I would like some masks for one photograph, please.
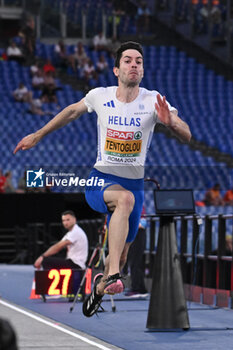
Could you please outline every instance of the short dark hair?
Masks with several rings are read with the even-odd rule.
[[[76,218],[76,217],[75,213],[71,210],[67,210],[67,211],[62,212],[61,216],[68,215],[70,215]]]
[[[114,66],[118,68],[119,68],[120,64],[120,60],[123,52],[129,49],[133,49],[139,51],[143,58],[143,49],[141,45],[139,43],[131,41],[127,41],[129,42],[122,43],[118,49],[117,50],[115,54],[115,62]]]

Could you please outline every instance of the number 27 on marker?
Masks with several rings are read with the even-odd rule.
[[[49,271],[48,278],[52,280],[51,284],[48,290],[48,295],[58,295],[62,294],[63,295],[67,295],[68,287],[72,271],[71,269],[62,269],[58,270],[54,269],[52,269]],[[57,288],[59,284],[61,277],[63,277],[62,287],[61,289]]]

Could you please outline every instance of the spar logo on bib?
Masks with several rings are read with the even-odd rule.
[[[140,131],[138,131],[134,133],[134,137],[137,141],[138,140],[142,138],[142,132]]]
[[[105,142],[105,147],[104,149],[106,154],[113,156],[122,157],[135,157],[140,156],[142,143],[142,132],[140,131],[135,132],[133,131],[123,131],[119,130],[107,129],[106,141]]]

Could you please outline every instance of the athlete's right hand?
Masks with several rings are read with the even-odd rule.
[[[31,133],[33,134],[30,134],[25,137],[18,143],[13,152],[15,154],[20,150],[26,150],[31,148],[35,146],[39,141],[39,140],[35,133]]]

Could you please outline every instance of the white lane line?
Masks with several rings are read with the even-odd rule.
[[[14,310],[21,313],[38,321],[56,329],[62,332],[72,336],[81,340],[100,349],[105,350],[111,350],[111,349],[107,347],[97,343],[74,332],[68,330],[62,327],[57,325],[31,313],[24,310],[20,308],[10,304],[2,300],[0,300],[0,304],[1,304]]]

